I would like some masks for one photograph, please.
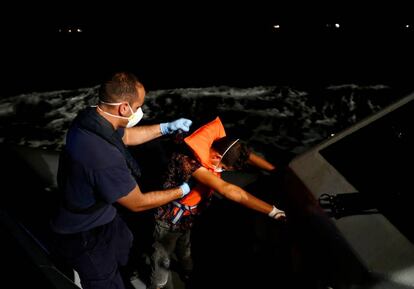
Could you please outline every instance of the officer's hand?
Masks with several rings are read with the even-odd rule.
[[[268,214],[268,216],[277,220],[286,220],[286,216],[285,212],[279,209],[274,206],[273,207],[272,211]]]
[[[185,132],[188,132],[192,123],[191,119],[181,118],[174,121],[165,123],[161,123],[160,126],[161,133],[162,135],[171,134],[176,131],[179,130],[181,130]]]
[[[187,195],[191,190],[191,189],[188,183],[186,182],[185,182],[180,186],[179,186],[182,191],[182,194],[181,198]]]

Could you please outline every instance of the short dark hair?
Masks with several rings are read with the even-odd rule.
[[[99,93],[99,100],[106,102],[115,102],[126,101],[130,104],[138,95],[138,88],[143,86],[136,76],[134,74],[127,72],[119,72],[112,75],[110,79],[106,81],[100,86]]]
[[[219,154],[224,155],[221,161],[224,164],[237,170],[242,169],[245,167],[249,158],[250,150],[242,141],[232,138],[226,136],[217,140],[213,142],[212,147],[215,151],[216,150]],[[231,146],[230,150],[228,148]],[[227,148],[229,150],[226,152]]]

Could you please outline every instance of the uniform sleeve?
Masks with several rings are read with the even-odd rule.
[[[109,203],[113,203],[117,201],[121,197],[125,196],[135,188],[136,182],[132,175],[127,167],[120,166],[118,167],[112,167],[99,170],[94,172],[94,184],[97,192],[103,200]]]

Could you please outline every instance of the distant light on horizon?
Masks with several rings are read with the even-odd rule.
[[[339,29],[341,27],[339,23],[333,23],[335,24],[329,23],[327,23],[326,26],[328,28],[332,28]]]
[[[410,28],[411,27],[408,23],[407,25],[406,23],[405,28]]]
[[[84,30],[80,27],[64,27],[62,28],[58,28],[58,32],[61,33],[82,33]]]

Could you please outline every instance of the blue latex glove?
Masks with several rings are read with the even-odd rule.
[[[161,123],[160,126],[161,133],[162,135],[171,134],[176,131],[179,130],[181,130],[185,132],[188,132],[192,123],[192,121],[188,119],[184,118],[181,118],[174,121],[165,123]]]
[[[184,182],[181,186],[179,186],[183,193],[182,192],[182,197],[186,196],[191,190],[191,189],[188,183]]]

